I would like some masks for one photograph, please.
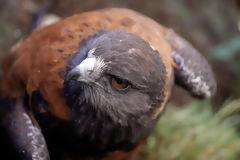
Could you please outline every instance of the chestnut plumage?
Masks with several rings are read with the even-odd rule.
[[[106,160],[115,159],[124,160],[130,158],[140,147],[151,132],[164,110],[174,83],[174,79],[193,94],[202,97],[211,97],[216,92],[216,84],[210,67],[202,56],[185,40],[181,38],[171,30],[132,10],[112,8],[83,13],[65,19],[34,32],[27,38],[17,43],[6,56],[2,64],[3,73],[0,84],[1,102],[1,124],[12,137],[19,135],[19,140],[12,140],[13,145],[23,159],[60,159],[66,155],[82,159],[97,158]],[[19,119],[19,123],[12,125],[7,125]],[[194,63],[186,63],[191,61]]]

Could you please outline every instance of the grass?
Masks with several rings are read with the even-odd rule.
[[[153,134],[148,138],[147,143],[140,154],[135,159],[150,160],[237,160],[240,156],[240,135],[238,129],[240,122],[240,99],[226,103],[218,113],[213,114],[211,110],[211,105],[209,101],[195,101],[188,106],[182,108],[169,105],[166,112],[159,122]]]

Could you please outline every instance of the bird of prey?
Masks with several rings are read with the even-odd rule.
[[[84,13],[66,18],[56,23],[34,31],[30,36],[19,41],[6,55],[2,64],[2,72],[0,84],[0,116],[1,126],[7,134],[13,147],[17,152],[20,159],[33,160],[63,159],[68,156],[77,159],[126,160],[136,153],[154,128],[164,110],[175,81],[194,95],[203,98],[213,96],[216,90],[216,84],[210,67],[206,61],[192,45],[178,35],[174,31],[163,26],[151,19],[134,11],[127,9],[109,8]]]

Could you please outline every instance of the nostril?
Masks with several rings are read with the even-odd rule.
[[[89,75],[93,73],[95,71],[92,69],[91,69],[87,70],[87,71]]]
[[[71,79],[72,80],[77,80],[80,76],[81,75],[76,74],[72,76]]]

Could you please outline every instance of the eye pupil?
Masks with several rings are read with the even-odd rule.
[[[112,83],[115,88],[120,89],[124,89],[128,87],[129,85],[130,84],[126,81],[122,79],[115,77],[112,78]]]
[[[118,78],[116,78],[116,81],[118,84],[122,84],[123,82],[124,81]]]

